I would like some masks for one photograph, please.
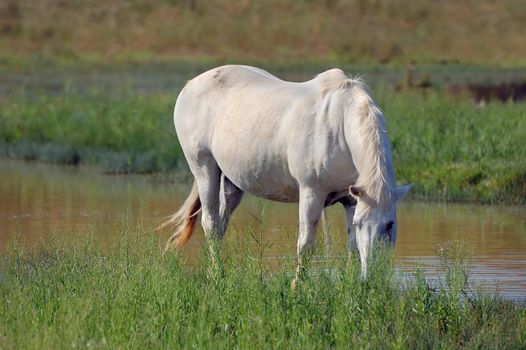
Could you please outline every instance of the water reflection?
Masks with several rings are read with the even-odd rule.
[[[189,183],[163,185],[151,177],[139,176],[108,176],[89,168],[66,167],[6,160],[0,160],[0,251],[5,248],[8,239],[18,232],[22,243],[28,246],[36,245],[50,232],[65,230],[69,232],[91,225],[102,240],[116,239],[118,230],[124,222],[141,222],[146,226],[152,227],[181,204],[189,188]],[[503,294],[509,297],[526,298],[526,207],[492,207],[488,206],[432,204],[416,202],[406,202],[399,206],[399,235],[395,253],[401,270],[411,270],[417,265],[432,274],[438,268],[437,249],[439,245],[453,239],[466,241],[473,254],[472,272],[475,279],[498,283]],[[253,241],[261,241],[264,256],[266,260],[278,262],[281,257],[294,255],[297,225],[297,206],[293,204],[281,204],[261,200],[247,195],[233,217],[231,227]],[[328,213],[331,234],[329,242],[331,254],[344,255],[345,232],[342,208],[332,207]],[[190,263],[196,261],[202,255],[203,235],[199,229],[184,249]],[[320,247],[324,242],[323,236],[319,235]]]

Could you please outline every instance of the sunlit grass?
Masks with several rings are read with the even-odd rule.
[[[123,228],[121,239],[109,246],[101,246],[87,232],[81,241],[61,240],[60,235],[39,250],[25,251],[14,243],[2,254],[0,273],[0,346],[10,348],[213,348],[448,348],[462,346],[469,348],[520,348],[526,341],[526,312],[523,306],[506,301],[493,294],[486,293],[472,294],[466,286],[467,264],[452,246],[443,252],[444,268],[447,272],[443,285],[430,285],[421,272],[417,272],[408,283],[402,281],[393,266],[392,254],[382,249],[377,255],[368,280],[361,279],[358,259],[333,261],[325,268],[313,265],[295,292],[290,287],[294,260],[285,258],[277,267],[271,268],[258,257],[257,251],[262,248],[251,239],[243,243],[232,243],[236,249],[227,249],[221,269],[211,269],[205,257],[198,266],[188,267],[177,253],[162,256],[159,241],[149,230]]]

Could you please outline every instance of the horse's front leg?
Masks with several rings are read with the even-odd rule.
[[[310,188],[300,188],[299,203],[299,233],[297,245],[298,264],[295,276],[292,282],[292,288],[294,289],[301,277],[305,268],[305,264],[312,254],[314,246],[316,233],[316,228],[321,215],[326,197],[326,193],[321,193]]]

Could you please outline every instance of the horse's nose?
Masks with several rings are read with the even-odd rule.
[[[391,245],[394,243],[393,240],[393,235],[392,231],[384,231],[379,235],[380,239]]]

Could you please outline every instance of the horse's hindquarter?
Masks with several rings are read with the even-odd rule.
[[[348,150],[339,150],[337,130],[319,114],[321,100],[312,84],[285,82],[271,76],[248,70],[244,67],[222,67],[199,76],[199,81],[191,83],[203,85],[186,92],[188,101],[183,101],[185,111],[176,109],[176,126],[182,147],[190,163],[190,154],[201,150],[194,149],[196,144],[209,149],[224,174],[239,188],[264,198],[290,202],[298,200],[298,184],[308,182],[316,183],[330,192],[334,188],[346,186],[353,170]],[[192,122],[177,123],[177,118],[192,118]],[[189,114],[190,110],[198,112],[193,116],[177,116],[178,113]]]

